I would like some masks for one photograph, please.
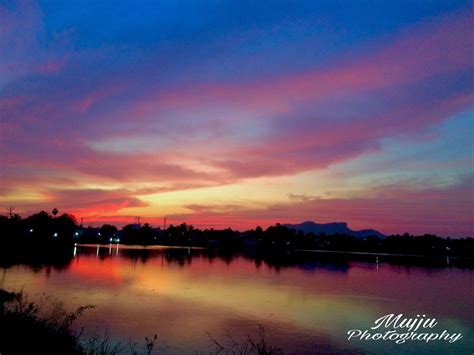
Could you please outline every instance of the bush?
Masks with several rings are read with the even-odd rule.
[[[3,354],[23,354],[36,353],[59,354],[81,354],[84,352],[79,343],[80,332],[75,332],[71,326],[73,321],[84,311],[92,306],[79,307],[73,312],[66,312],[61,303],[51,303],[49,309],[41,309],[37,304],[28,301],[26,296],[22,292],[18,293],[9,293],[0,289],[0,352]]]

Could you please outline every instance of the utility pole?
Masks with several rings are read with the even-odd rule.
[[[9,214],[9,218],[11,219],[13,215],[13,210],[14,212],[15,208],[11,206],[10,205],[7,209],[7,210]]]
[[[164,217],[163,229],[166,230],[166,225],[167,219],[168,218]]]

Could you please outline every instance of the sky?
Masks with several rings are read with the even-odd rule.
[[[375,228],[383,233],[435,234],[454,237],[474,236],[474,70],[473,2],[469,1],[244,1],[21,1],[0,0],[0,206],[13,206],[22,217],[42,210],[72,213],[89,225],[133,223],[136,216],[153,225],[187,222],[201,228],[235,228],[240,230],[277,223],[311,221],[322,223],[344,221],[353,229]]]

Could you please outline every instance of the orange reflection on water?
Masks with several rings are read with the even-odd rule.
[[[112,283],[118,285],[122,284],[124,280],[121,270],[123,263],[119,258],[102,260],[98,258],[92,258],[88,257],[85,259],[79,256],[70,264],[68,271],[70,276],[78,279],[84,282],[95,280],[100,280],[108,283]]]

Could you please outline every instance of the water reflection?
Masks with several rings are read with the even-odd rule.
[[[157,258],[167,263],[173,263],[181,267],[190,266],[194,260],[204,259],[211,263],[216,260],[221,261],[228,265],[239,259],[244,259],[254,264],[256,268],[260,268],[262,264],[277,271],[290,267],[311,271],[317,269],[325,269],[330,271],[343,272],[348,272],[350,257],[337,255],[318,255],[317,257],[312,253],[301,253],[289,255],[242,253],[220,253],[214,250],[201,248],[183,247],[137,247],[121,246],[117,245],[110,245],[105,246],[97,245],[85,245],[81,246],[81,255],[90,255],[94,253],[99,259],[104,260],[110,257],[118,256],[135,261],[139,261],[145,263],[151,259]],[[77,252],[75,247],[74,257],[76,257]]]
[[[131,259],[139,259],[145,263],[149,258],[162,257],[167,261],[183,266],[191,264],[192,260],[197,257],[207,259],[211,262],[215,259],[221,260],[228,264],[232,263],[237,258],[244,258],[254,263],[257,269],[263,264],[278,271],[287,267],[298,268],[309,271],[317,269],[325,269],[330,271],[347,272],[351,262],[362,261],[371,263],[377,271],[384,264],[399,265],[405,268],[420,267],[433,270],[450,267],[474,269],[474,260],[470,259],[431,257],[405,257],[393,255],[379,255],[354,254],[302,251],[290,253],[262,252],[249,251],[236,253],[225,253],[210,249],[194,247],[149,246],[147,247],[111,244],[107,245],[81,245],[81,254],[91,254],[90,248],[95,248],[96,256],[103,259],[108,256],[117,255]],[[77,252],[75,246],[73,256]]]
[[[216,337],[224,337],[225,329],[237,337],[245,335],[257,329],[257,323],[264,325],[270,342],[288,352],[299,353],[323,352],[385,351],[392,353],[447,351],[460,353],[473,346],[472,337],[467,334],[462,342],[451,346],[436,344],[411,344],[410,348],[382,343],[349,343],[346,339],[346,330],[370,326],[374,320],[387,313],[425,314],[439,318],[444,327],[450,327],[451,331],[470,332],[469,323],[473,316],[473,273],[471,269],[428,267],[387,263],[382,256],[378,261],[371,255],[368,261],[354,260],[354,256],[307,253],[290,255],[222,254],[207,249],[154,247],[136,248],[113,245],[77,246],[72,259],[62,267],[30,268],[22,265],[4,269],[0,287],[12,290],[25,289],[32,297],[46,293],[53,295],[72,308],[83,304],[94,304],[97,308],[85,314],[81,320],[86,327],[109,328],[116,337],[126,341],[130,337],[139,340],[156,332],[167,350],[176,352],[211,351],[212,347],[207,332]]]

